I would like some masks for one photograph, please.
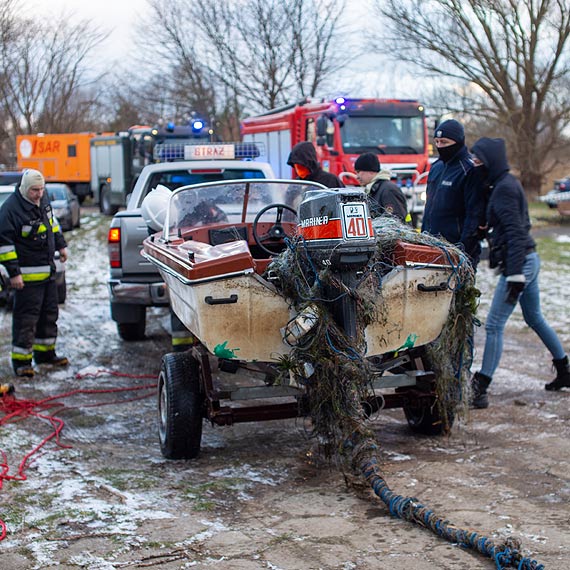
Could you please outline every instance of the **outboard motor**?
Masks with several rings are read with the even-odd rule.
[[[376,243],[366,197],[362,190],[344,189],[312,190],[306,192],[298,210],[300,236],[304,238],[307,251],[313,260],[323,266],[328,266],[337,276],[342,286],[330,289],[326,292],[332,303],[331,311],[338,325],[342,327],[350,338],[355,337],[357,328],[355,300],[350,293],[358,284],[365,268],[375,251]]]

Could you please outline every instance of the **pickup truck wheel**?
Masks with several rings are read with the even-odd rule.
[[[200,389],[199,364],[191,354],[185,353],[171,353],[163,356],[158,381],[158,429],[161,452],[166,459],[192,459],[198,456],[201,445],[204,396]]]
[[[111,191],[108,185],[104,184],[101,189],[99,199],[100,211],[105,215],[111,216],[117,213],[119,207],[111,204]]]
[[[133,323],[117,323],[117,327],[118,333],[121,338],[126,341],[136,341],[143,340],[145,337],[146,319],[143,313],[143,319]]]

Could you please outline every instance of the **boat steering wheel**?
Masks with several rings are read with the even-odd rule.
[[[278,242],[288,235],[285,230],[282,224],[283,211],[286,210],[290,212],[296,217],[297,213],[295,209],[284,204],[275,203],[277,204],[270,204],[259,211],[254,220],[252,227],[252,232],[255,242],[261,249],[264,252],[271,256],[276,255],[276,253],[265,246],[262,242]],[[277,209],[276,218],[274,223],[266,234],[260,235],[258,231],[259,221],[263,214],[272,209]]]

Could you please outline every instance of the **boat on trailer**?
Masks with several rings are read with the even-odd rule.
[[[316,265],[338,273],[340,288],[355,286],[377,251],[377,239],[363,191],[351,189],[327,189],[316,183],[286,180],[236,180],[182,187],[169,194],[164,210],[163,229],[144,240],[142,255],[157,266],[168,288],[172,310],[197,340],[187,352],[164,355],[158,385],[159,436],[162,453],[168,458],[193,458],[199,454],[203,419],[218,425],[294,417],[305,413],[303,385],[292,378],[284,379],[278,365],[320,318],[308,305],[302,309],[284,294],[270,265],[294,243],[301,244]],[[453,264],[441,248],[398,240],[389,251],[372,317],[364,332],[366,344],[362,357],[374,362],[371,382],[382,408],[403,407],[412,430],[427,433],[440,433],[445,427],[435,405],[435,373],[426,367],[423,348],[438,338],[446,323],[453,298],[454,277]],[[355,332],[355,314],[350,295],[338,295],[342,298],[330,304],[335,320],[350,338]]]

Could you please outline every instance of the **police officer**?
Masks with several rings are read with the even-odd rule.
[[[56,356],[55,347],[57,332],[58,304],[54,257],[55,251],[59,250],[61,262],[67,260],[66,244],[45,192],[45,179],[39,171],[30,169],[25,171],[18,188],[0,208],[0,262],[4,264],[9,274],[11,287],[15,290],[14,299],[11,360],[16,376],[33,377],[32,356],[37,364],[45,363],[61,366],[68,365],[68,358]]]
[[[436,127],[434,135],[434,142],[440,158],[431,167],[427,183],[427,197],[421,231],[442,237],[451,243],[461,246],[476,268],[480,255],[481,228],[485,226],[486,194],[487,190],[479,169],[475,168],[465,143],[464,127],[458,121],[451,119],[443,122]]]

